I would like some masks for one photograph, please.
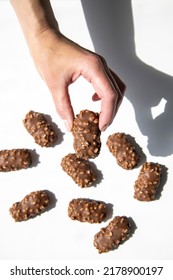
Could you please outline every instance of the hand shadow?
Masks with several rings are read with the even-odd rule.
[[[125,95],[130,102],[131,102],[135,112],[135,117],[140,130],[142,134],[148,137],[148,149],[151,155],[156,156],[167,156],[173,154],[173,131],[172,127],[173,113],[173,78],[145,64],[137,57],[135,52],[134,33],[133,19],[132,14],[131,1],[123,0],[93,0],[81,0],[84,12],[91,37],[96,52],[105,58],[110,68],[118,74],[125,83],[127,87]],[[163,97],[166,101],[166,103],[164,112],[155,118],[152,117],[151,108],[158,105]],[[127,116],[127,121],[129,120],[129,116]]]

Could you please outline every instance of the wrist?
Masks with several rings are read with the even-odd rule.
[[[31,38],[30,39],[28,43],[30,54],[38,71],[43,79],[44,79],[42,71],[42,68],[49,64],[50,59],[51,61],[52,54],[58,51],[61,39],[63,36],[60,32],[52,28],[48,27],[40,33]]]

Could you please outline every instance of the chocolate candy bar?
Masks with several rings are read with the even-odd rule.
[[[98,125],[99,123],[99,114],[88,110],[82,110],[75,118],[73,123],[72,132],[74,139],[73,147],[74,147],[76,154],[79,158],[88,159],[97,157],[100,152],[101,145],[100,136],[101,132]]]
[[[118,248],[119,244],[123,241],[126,240],[129,235],[131,227],[130,223],[127,217],[123,216],[122,217],[118,216],[111,221],[109,223],[107,227],[101,229],[94,237],[94,245],[98,250],[99,253],[103,253]]]
[[[77,220],[81,222],[97,223],[101,223],[104,219],[106,215],[106,204],[103,202],[88,199],[78,198],[79,199],[74,199],[71,201],[70,202],[68,208],[68,216],[73,220]]]
[[[56,138],[56,134],[52,127],[48,122],[44,116],[43,114],[37,112],[31,111],[29,111],[26,115],[25,119],[23,121],[24,126],[27,130],[33,137],[36,143],[42,147],[48,147],[52,146],[55,142],[57,137]]]
[[[96,175],[92,169],[89,163],[85,160],[81,159],[76,156],[76,154],[68,154],[68,155],[64,157],[61,161],[61,165],[63,169],[75,182],[77,184],[81,187],[83,188],[88,187],[92,185],[96,179]]]
[[[129,170],[134,168],[138,164],[139,160],[139,156],[136,151],[134,146],[132,145],[128,139],[126,134],[124,133],[115,133],[111,135],[108,138],[106,143],[110,151],[115,157],[117,161],[118,165],[119,165],[123,168]]]
[[[2,172],[15,171],[21,169],[25,169],[27,168],[31,165],[32,161],[30,152],[26,149],[12,149],[10,150],[1,150],[0,153],[0,171]]]
[[[158,163],[146,162],[142,167],[138,176],[138,178],[134,186],[134,198],[141,201],[153,201],[156,195],[157,189],[160,183],[161,173],[161,168],[159,164]]]
[[[36,192],[31,192],[31,193],[25,196],[21,202],[17,202],[13,204],[9,211],[11,215],[14,219],[16,222],[25,221],[40,214],[45,211],[49,204],[49,198],[47,193],[45,192],[47,191],[34,191]]]

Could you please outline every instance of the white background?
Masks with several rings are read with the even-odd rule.
[[[62,157],[73,151],[73,139],[71,133],[67,133],[63,123],[57,114],[50,94],[45,84],[36,72],[15,14],[9,1],[0,1],[0,129],[0,149],[25,148],[34,150],[36,155],[33,168],[7,173],[0,173],[0,260],[28,259],[87,260],[96,260],[159,259],[172,259],[173,255],[173,176],[172,172],[173,134],[172,126],[173,62],[173,2],[166,0],[101,1],[97,9],[98,1],[88,1],[90,6],[83,1],[84,11],[79,0],[62,0],[52,1],[53,8],[63,33],[70,38],[85,47],[102,54],[113,69],[125,80],[127,87],[126,95],[116,118],[111,126],[101,135],[102,147],[100,155],[93,161],[104,176],[101,181],[96,187],[81,190],[68,175],[62,171],[60,164]],[[139,173],[140,167],[131,171],[124,170],[117,165],[115,159],[110,153],[106,145],[106,140],[109,135],[118,131],[130,134],[143,150],[147,160],[159,163],[167,168],[167,175],[163,174],[162,186],[158,197],[155,201],[147,203],[138,201],[133,198],[134,183]],[[136,227],[132,237],[116,250],[99,255],[93,244],[93,236],[116,215],[125,215],[132,218]],[[55,195],[57,201],[55,207],[40,216],[25,222],[15,223],[9,213],[9,209],[13,203],[21,200],[24,196],[32,191],[47,189]],[[109,219],[101,224],[88,224],[70,220],[67,214],[68,203],[71,199],[79,197],[90,198],[101,200],[113,205],[112,214]],[[42,148],[35,144],[33,139],[27,132],[23,126],[22,121],[29,109],[47,114],[58,127],[59,140],[56,146],[52,148]],[[90,100],[94,90],[87,82],[80,78],[75,84],[70,87],[70,94],[76,115],[81,109],[100,110],[100,103],[94,103]],[[108,33],[109,19],[112,27]],[[100,22],[98,10],[102,17]],[[109,9],[114,1],[113,9]],[[101,21],[103,26],[98,25]]]

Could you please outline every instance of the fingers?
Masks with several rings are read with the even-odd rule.
[[[101,57],[97,55],[87,51],[82,51],[77,48],[77,50],[73,48],[73,53],[66,62],[64,67],[60,69],[58,65],[54,68],[53,76],[55,77],[54,71],[55,73],[56,71],[58,78],[57,82],[51,75],[51,79],[48,77],[46,80],[53,97],[56,109],[60,117],[64,120],[67,129],[69,132],[72,128],[74,118],[74,114],[69,95],[68,88],[69,84],[75,82],[80,75],[81,75],[90,82],[93,86],[96,92],[93,96],[93,101],[101,100],[101,108],[99,122],[99,127],[102,132],[112,123],[123,97],[125,87],[123,83],[117,75],[113,71],[109,69],[105,60]],[[63,65],[61,58],[61,66]]]
[[[107,127],[111,124],[113,120],[122,101],[125,89],[125,85],[124,84],[121,80],[113,71],[109,69],[104,59],[100,57],[100,66],[95,69],[95,72],[91,73],[92,77],[90,81],[93,85],[96,92],[93,96],[92,99],[94,101],[101,100],[101,109],[99,123],[99,127],[101,131],[105,131]]]
[[[101,100],[101,109],[99,121],[99,127],[101,131],[105,131],[107,127],[111,124],[113,120],[122,101],[125,89],[125,85],[120,79],[113,71],[109,69],[105,61],[103,60],[99,60],[99,66],[97,63],[89,66],[89,72],[85,71],[85,75],[83,75],[87,80],[91,82],[96,92],[93,96],[91,100],[96,101]],[[69,95],[68,88],[69,82],[64,82],[56,84],[56,90],[51,90],[52,94],[58,115],[64,120],[67,129],[69,132],[72,128],[74,118],[74,114]]]
[[[115,111],[114,118],[119,108],[124,96],[126,86],[125,85],[122,80],[118,77],[116,73],[115,73],[110,69],[109,68],[110,74],[110,78],[113,84],[114,84],[115,90],[117,94],[117,99]]]
[[[55,104],[56,110],[58,114],[63,120],[67,130],[69,131],[73,128],[72,127],[74,116],[74,114],[70,99],[68,91],[68,86],[66,85],[61,85],[63,86],[58,86],[56,89],[56,91],[52,92],[53,99]]]
[[[114,93],[114,96],[106,96],[101,99],[101,109],[99,121],[99,127],[101,131],[105,131],[107,128],[112,122],[115,116],[117,104],[117,98],[118,100],[117,94]]]
[[[113,77],[114,81],[116,81],[117,84],[119,88],[122,95],[124,96],[124,94],[126,87],[125,83],[123,82],[117,74],[110,69],[109,69]]]

